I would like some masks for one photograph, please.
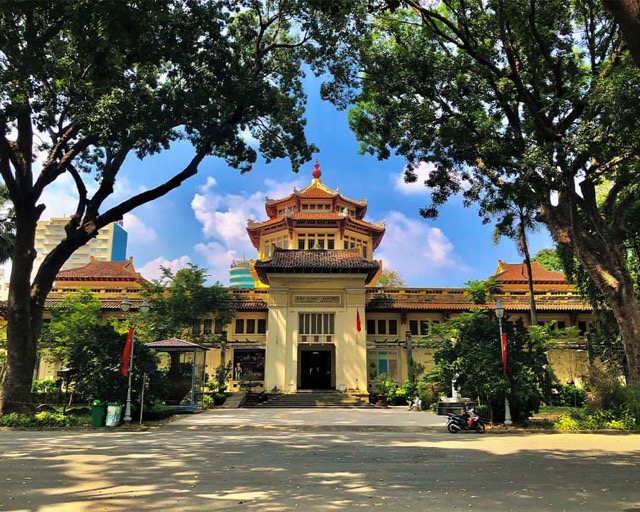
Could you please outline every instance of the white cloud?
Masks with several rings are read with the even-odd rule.
[[[128,234],[128,244],[142,244],[147,245],[158,241],[159,237],[157,232],[152,228],[146,225],[139,217],[132,213],[124,214],[123,220],[124,228]]]
[[[173,260],[169,260],[160,256],[148,262],[137,270],[145,279],[150,280],[160,279],[162,275],[160,268],[162,266],[170,269],[174,273],[183,268],[186,268],[190,262],[190,257],[185,255]]]
[[[455,252],[455,247],[439,228],[426,226],[423,222],[411,219],[399,212],[393,211],[386,216],[386,232],[382,242],[375,254],[375,259],[383,260],[383,268],[397,271],[403,278],[408,286],[427,286],[430,277],[445,270],[453,270],[457,272],[467,272],[471,270]]]
[[[417,181],[410,183],[404,182],[404,172],[392,175],[395,190],[403,194],[410,194],[425,195],[429,192],[424,183],[429,177],[430,173],[434,170],[435,166],[433,163],[428,163],[422,162],[413,170],[417,176]]]
[[[265,180],[266,190],[243,194],[216,193],[215,180],[208,179],[206,184],[199,189],[201,193],[195,194],[191,204],[196,218],[203,226],[202,230],[205,238],[217,241],[223,245],[228,245],[239,252],[245,251],[251,254],[256,252],[251,244],[246,231],[246,224],[248,219],[259,221],[267,220],[264,208],[264,197],[279,198],[284,197],[290,194],[294,187],[299,187],[301,180],[289,182],[277,182],[273,180]]]
[[[229,281],[229,270],[232,260],[237,259],[238,255],[236,251],[228,248],[217,242],[211,242],[206,244],[200,243],[195,246],[195,250],[204,257],[208,265],[209,281],[214,282],[218,281],[228,287]]]

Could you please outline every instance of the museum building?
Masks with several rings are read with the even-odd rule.
[[[204,371],[211,376],[222,362],[232,361],[234,368],[230,389],[238,388],[240,380],[249,376],[266,390],[288,392],[309,389],[329,389],[366,392],[377,375],[387,373],[400,383],[408,377],[408,352],[414,360],[429,367],[432,363],[432,352],[419,346],[420,337],[429,333],[433,326],[457,314],[479,307],[471,304],[467,291],[460,288],[387,288],[376,286],[383,267],[373,256],[385,233],[384,223],[366,222],[367,201],[350,199],[323,184],[321,168],[316,160],[310,185],[279,199],[265,199],[266,221],[248,220],[247,232],[258,256],[249,263],[256,287],[229,287],[228,307],[235,315],[230,325],[223,325],[212,316],[194,323],[192,340],[208,348]],[[135,310],[141,301],[139,283],[142,278],[133,268],[132,262],[96,262],[82,268],[60,273],[46,305],[53,306],[66,294],[83,284],[100,296],[105,313],[117,315],[121,296],[127,293]],[[587,330],[592,311],[561,273],[551,272],[533,263],[532,271],[539,323],[554,321],[557,328],[575,326],[583,333]],[[502,286],[501,300],[510,319],[522,318],[526,325],[530,324],[529,296],[526,265],[499,262],[495,276]],[[585,359],[577,346],[569,353],[550,355],[556,370],[565,378],[577,378]],[[495,305],[491,302],[480,307],[491,309]]]

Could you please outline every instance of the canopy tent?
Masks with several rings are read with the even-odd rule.
[[[181,410],[194,410],[202,407],[203,395],[202,391],[205,384],[205,354],[208,349],[194,343],[175,338],[152,342],[145,345],[159,352],[169,353],[170,359],[170,364],[167,376],[170,389],[168,390],[169,398],[167,404]],[[190,376],[186,376],[184,371],[185,366],[190,363]],[[190,398],[189,403],[183,403],[188,391]],[[195,399],[198,394],[199,400]]]

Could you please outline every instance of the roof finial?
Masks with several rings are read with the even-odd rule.
[[[318,159],[317,158],[314,165],[314,169],[312,173],[313,178],[319,180],[322,174],[322,172],[321,172]]]

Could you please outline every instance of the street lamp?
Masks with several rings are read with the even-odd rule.
[[[406,348],[407,354],[408,376],[409,381],[412,383],[415,381],[415,374],[413,361],[412,350],[412,332],[408,329],[405,334]]]
[[[495,306],[495,314],[498,319],[499,324],[500,340],[500,346],[502,347],[503,340],[502,319],[506,310],[500,300],[497,300]],[[509,401],[508,400],[508,389],[505,395],[505,418],[504,425],[512,425]],[[506,369],[503,365],[503,372],[506,372]],[[502,350],[506,350],[505,346]]]
[[[135,330],[136,318],[135,316],[130,319],[130,337],[131,337],[129,358],[128,365],[128,381],[127,396],[125,410],[125,414],[123,420],[125,422],[131,422],[131,400],[132,378],[133,359],[134,347],[134,336]],[[121,300],[120,309],[125,313],[129,311],[131,307],[130,300],[126,296]],[[145,298],[138,309],[143,314],[148,312],[150,308],[149,302]]]

